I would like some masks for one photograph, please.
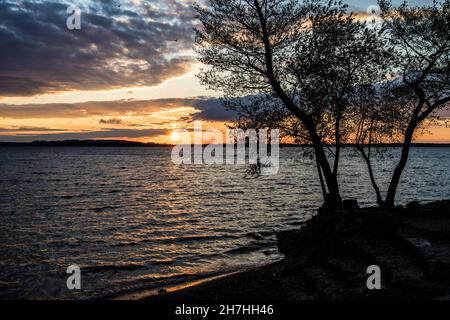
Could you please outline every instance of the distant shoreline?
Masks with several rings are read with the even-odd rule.
[[[122,140],[64,140],[62,141],[44,141],[22,142],[0,142],[0,147],[173,147],[173,144],[155,143],[152,142],[146,143]],[[450,147],[450,143],[413,143],[411,147]],[[387,144],[379,144],[373,146],[377,147],[401,147],[402,143],[391,143]],[[306,144],[279,144],[283,148],[311,146]]]
[[[169,144],[149,143],[145,143],[122,140],[64,140],[62,141],[44,141],[22,142],[0,142],[0,147],[65,147],[170,147],[174,145]]]

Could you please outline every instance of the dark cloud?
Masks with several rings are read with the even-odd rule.
[[[236,114],[231,111],[225,110],[220,99],[214,98],[199,97],[182,99],[178,98],[146,100],[122,100],[112,101],[90,102],[66,104],[59,103],[49,104],[39,104],[17,105],[0,104],[0,118],[26,119],[37,118],[79,118],[95,116],[108,117],[117,117],[129,113],[137,115],[147,115],[154,112],[182,107],[192,107],[199,111],[192,115],[192,120],[219,121],[227,121],[236,119]]]
[[[178,53],[192,46],[194,17],[192,7],[180,0],[162,0],[149,3],[144,1],[140,6],[133,5],[131,1],[121,1],[120,9],[115,1],[79,1],[81,12],[81,30],[71,30],[66,29],[67,7],[71,4],[77,4],[77,1],[69,1],[1,0],[0,8],[0,96],[15,96],[32,95],[61,90],[109,89],[124,86],[156,85],[167,79],[186,72],[193,58]]]
[[[118,118],[111,118],[109,119],[101,119],[99,120],[99,124],[116,124],[114,125],[122,124],[122,120]]]
[[[64,129],[60,129],[54,128],[56,129],[51,128],[39,127],[15,127],[11,128],[0,128],[0,132],[10,132],[14,133],[21,132],[58,132],[67,131]]]
[[[236,119],[236,113],[225,110],[220,99],[203,97],[192,98],[180,99],[176,98],[168,99],[142,100],[141,101],[129,100],[90,102],[67,104],[40,104],[14,105],[0,104],[0,118],[16,119],[55,118],[74,119],[97,116],[102,117],[98,123],[102,125],[120,125],[128,127],[136,127],[131,129],[124,129],[107,128],[103,130],[79,132],[61,132],[68,130],[58,129],[26,127],[0,128],[0,132],[11,133],[15,135],[0,135],[0,141],[9,142],[24,142],[36,140],[96,139],[115,138],[149,138],[170,133],[170,129],[137,129],[145,125],[125,122],[119,117],[125,114],[129,115],[144,116],[155,112],[183,107],[191,107],[197,110],[187,117],[184,113],[175,121],[157,121],[147,126],[153,126],[164,127],[177,121],[184,122],[191,122],[195,120],[214,121],[228,121]],[[26,132],[39,132],[39,134],[31,134]]]
[[[228,121],[236,119],[236,113],[232,111],[225,109],[221,100],[219,99],[198,99],[193,105],[196,109],[201,110],[193,115],[193,120],[218,121]]]
[[[58,133],[38,134],[18,134],[14,136],[0,135],[0,141],[5,142],[27,142],[39,140],[51,141],[64,140],[70,140],[81,139],[79,140],[89,139],[130,138],[128,139],[137,138],[151,138],[170,133],[169,129],[145,129],[141,130],[127,129],[108,129],[103,131],[75,132]]]
[[[170,103],[165,103],[165,100],[150,100],[146,101],[124,100],[119,100],[115,101],[86,102],[80,103],[61,103],[39,104],[15,105],[0,104],[0,117],[7,118],[23,119],[38,118],[79,118],[95,116],[119,116],[128,112],[132,112],[138,114],[146,114],[158,111],[165,107],[169,108],[174,106]]]

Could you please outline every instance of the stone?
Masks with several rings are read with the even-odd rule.
[[[285,252],[294,249],[299,238],[301,233],[300,230],[285,230],[287,231],[282,231],[277,233],[276,235],[277,239],[277,244],[280,252]]]
[[[163,295],[167,293],[167,290],[165,289],[159,289],[158,291],[158,295]]]
[[[408,203],[407,202],[406,207],[407,209],[411,209],[420,208],[421,206],[419,202],[417,201],[412,201]]]
[[[342,203],[342,209],[358,209],[360,208],[357,200],[355,199],[344,199]]]

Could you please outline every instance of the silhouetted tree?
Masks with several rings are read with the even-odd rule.
[[[347,12],[345,5],[341,10],[332,12],[324,12],[320,7],[308,21],[310,28],[304,33],[298,49],[301,53],[298,57],[296,68],[298,72],[299,85],[298,89],[300,93],[298,102],[303,108],[311,111],[323,142],[334,156],[333,169],[333,175],[337,178],[341,150],[342,146],[347,142],[352,128],[345,124],[351,120],[350,106],[354,103],[354,98],[358,87],[370,85],[375,82],[386,81],[386,76],[389,70],[391,59],[391,55],[385,43],[378,30],[367,26],[365,22],[357,21],[351,13]]]
[[[380,78],[380,62],[384,60],[383,47],[375,31],[368,29],[362,22],[357,22],[342,3],[331,1],[324,4],[319,1],[309,1],[302,4],[293,0],[209,0],[206,8],[196,7],[203,28],[197,30],[196,51],[199,56],[199,60],[210,67],[199,76],[202,82],[217,90],[221,90],[229,97],[252,95],[266,95],[271,97],[291,113],[292,117],[279,117],[283,112],[275,114],[276,121],[287,130],[289,126],[294,128],[295,136],[308,141],[313,147],[319,171],[319,176],[323,178],[328,189],[326,202],[332,207],[340,206],[341,200],[337,178],[341,141],[344,134],[341,130],[341,124],[346,115],[350,95],[355,83],[370,81]],[[266,107],[253,110],[253,118],[241,122],[244,126],[269,118],[271,108]],[[333,167],[329,162],[326,149],[334,141],[335,146]]]
[[[376,181],[375,175],[372,164],[372,155],[375,154],[380,157],[382,157],[386,149],[381,146],[386,143],[399,142],[409,120],[407,114],[404,110],[407,110],[414,101],[410,91],[404,86],[399,85],[395,82],[384,82],[384,83],[362,86],[355,89],[351,107],[352,113],[347,124],[349,126],[352,133],[348,143],[356,148],[366,163],[370,180],[376,195],[376,202],[380,207],[384,205],[383,197]]]
[[[409,120],[403,134],[403,140],[401,156],[392,176],[384,204],[386,208],[393,208],[395,204],[395,197],[400,178],[408,160],[409,152],[415,131],[433,112],[448,105],[450,98],[450,86],[449,82],[450,68],[450,0],[435,1],[430,5],[418,7],[409,7],[406,2],[394,8],[389,0],[381,0],[379,3],[384,21],[384,28],[386,32],[386,36],[394,47],[395,53],[398,57],[397,71],[403,83],[415,96],[415,104],[408,103],[409,108],[401,110],[407,114]]]

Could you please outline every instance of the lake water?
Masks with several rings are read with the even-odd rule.
[[[322,201],[314,162],[302,156],[301,147],[284,148],[280,149],[280,170],[277,175],[254,178],[246,177],[247,166],[219,165],[193,165],[177,166],[170,161],[171,148],[110,148],[19,147],[15,148],[0,148],[0,298],[86,298],[105,297],[134,290],[155,288],[192,280],[200,276],[220,274],[274,261],[281,258],[276,249],[275,232],[282,230],[297,228],[314,214]],[[412,200],[431,201],[450,197],[450,148],[424,148],[412,148],[411,156],[400,187],[398,201],[403,204]],[[344,198],[357,198],[362,206],[373,205],[375,198],[368,179],[366,168],[356,153],[349,150],[344,153],[339,176]],[[399,151],[391,147],[375,165],[379,184],[384,191]],[[82,277],[82,290],[69,291],[66,286],[66,268],[74,263],[80,266]]]

